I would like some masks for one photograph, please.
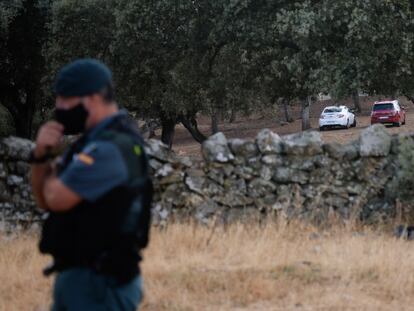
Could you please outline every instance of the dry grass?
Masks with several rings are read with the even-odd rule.
[[[214,230],[188,225],[172,225],[163,230],[153,229],[150,249],[146,250],[143,268],[145,280],[146,298],[141,310],[149,311],[176,310],[356,310],[414,310],[414,247],[408,242],[396,240],[389,235],[365,230],[361,234],[348,230],[334,230],[327,232],[317,232],[312,229],[294,225],[288,227],[271,225],[263,228],[256,225],[238,225]],[[48,259],[38,255],[36,248],[36,237],[23,236],[12,239],[0,238],[0,310],[48,310],[51,281],[42,277],[39,272]]]
[[[6,237],[0,235],[0,311],[43,310],[48,305],[50,300],[49,293],[51,286],[51,280],[42,277],[41,271],[48,261],[48,258],[40,256],[37,250],[37,242],[36,237],[32,237],[27,235],[19,237]]]

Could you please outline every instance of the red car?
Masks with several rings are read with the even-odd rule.
[[[400,106],[398,99],[393,101],[389,101],[377,102],[376,101],[372,108],[371,119],[371,124],[381,123],[384,124],[391,124],[398,127],[406,123],[406,113],[404,107]]]

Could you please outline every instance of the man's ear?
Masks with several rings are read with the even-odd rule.
[[[90,111],[95,103],[96,101],[96,96],[98,95],[89,95],[82,98],[82,101],[86,109],[86,110]]]

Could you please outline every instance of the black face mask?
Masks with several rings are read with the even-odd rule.
[[[55,120],[60,123],[64,126],[64,135],[73,135],[78,134],[85,131],[86,123],[89,114],[82,103],[81,103],[70,109],[55,109]]]

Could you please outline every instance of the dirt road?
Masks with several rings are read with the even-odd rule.
[[[301,131],[301,124],[300,113],[297,109],[292,111],[292,115],[296,121],[286,125],[281,125],[282,116],[280,112],[271,112],[249,117],[239,117],[234,123],[226,123],[220,124],[220,131],[224,133],[228,138],[238,138],[251,139],[255,137],[259,131],[265,128],[269,128],[281,136],[294,133]],[[361,131],[370,125],[370,112],[372,104],[375,99],[371,98],[361,99],[362,113],[357,115],[357,127],[349,129],[338,129],[321,132],[322,137],[325,142],[334,142],[345,143],[357,139]],[[181,126],[177,126],[173,148],[178,154],[199,157],[200,153],[200,146],[189,134],[186,129]],[[407,110],[407,121],[406,125],[399,127],[388,127],[388,131],[392,134],[401,133],[414,132],[414,105],[406,102],[402,101]],[[324,107],[333,104],[330,102],[320,102],[312,106],[311,113],[311,126],[315,129],[319,128],[318,122],[320,113]],[[198,119],[200,130],[208,136],[210,129],[210,119],[201,115]],[[348,103],[349,107],[353,106]]]
[[[370,116],[361,116],[357,118],[358,123],[356,128],[336,130],[327,131],[321,132],[323,140],[326,142],[335,142],[344,143],[358,138],[361,131],[362,130],[370,125]],[[388,131],[392,134],[414,132],[414,112],[411,111],[407,113],[407,124],[400,127],[387,127]],[[317,128],[318,120],[314,120],[315,124],[313,127]]]

